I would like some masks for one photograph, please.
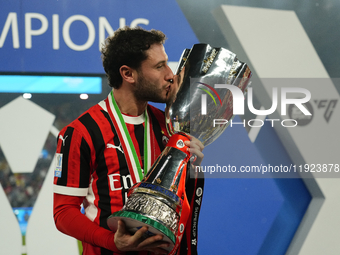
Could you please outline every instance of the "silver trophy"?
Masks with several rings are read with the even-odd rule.
[[[226,128],[227,124],[214,124],[214,119],[223,119],[227,122],[233,118],[233,97],[231,92],[225,88],[215,88],[215,84],[225,84],[237,86],[244,95],[251,73],[249,66],[237,59],[235,54],[223,48],[214,48],[207,44],[196,44],[190,49],[184,50],[177,69],[179,80],[178,93],[167,103],[166,112],[166,125],[171,136],[166,147],[141,182],[136,184],[130,189],[127,202],[121,210],[112,214],[107,221],[110,230],[116,231],[118,226],[118,220],[123,220],[131,234],[144,226],[148,226],[148,235],[163,234],[163,240],[170,242],[169,251],[173,249],[179,236],[183,233],[185,227],[181,220],[185,194],[185,185],[190,163],[194,158],[187,150],[184,141],[190,139],[189,134],[199,139],[204,145],[208,145],[218,138]]]
[[[183,81],[180,86],[175,100],[166,108],[167,126],[171,133],[175,133],[181,131],[189,134],[199,139],[205,145],[209,145],[220,136],[227,127],[230,120],[234,117],[233,112],[233,96],[230,90],[223,88],[216,88],[215,84],[224,84],[236,86],[244,95],[248,85],[251,74],[249,67],[244,63],[238,60],[235,53],[223,48],[214,48],[207,44],[195,44],[192,48],[184,50],[178,67],[177,73]],[[223,124],[213,125],[215,119],[225,120]]]

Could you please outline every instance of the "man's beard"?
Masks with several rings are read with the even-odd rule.
[[[161,88],[156,85],[151,83],[146,80],[141,72],[138,72],[138,78],[135,89],[134,94],[137,99],[141,101],[150,101],[160,103],[166,103],[166,98],[163,98],[162,95],[165,92],[162,90],[166,89],[162,87]]]

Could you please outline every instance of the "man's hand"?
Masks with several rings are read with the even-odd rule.
[[[192,136],[190,136],[191,140],[189,141],[185,141],[185,145],[189,147],[189,153],[196,156],[196,160],[192,163],[195,165],[200,165],[204,157],[204,155],[202,152],[204,148],[204,145],[196,138]]]
[[[115,234],[114,239],[117,248],[121,251],[148,251],[152,252],[156,254],[168,254],[168,252],[162,248],[167,248],[169,245],[169,243],[162,241],[163,237],[162,235],[156,235],[146,238],[145,239],[144,234],[148,231],[148,227],[143,227],[137,231],[132,235],[127,231],[125,225],[123,221],[119,220],[118,223],[118,228]]]

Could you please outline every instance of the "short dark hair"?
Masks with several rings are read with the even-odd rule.
[[[108,37],[105,41],[105,45],[101,49],[103,65],[105,71],[108,78],[109,84],[112,87],[118,89],[122,83],[122,78],[119,70],[121,66],[126,65],[137,70],[141,65],[142,61],[146,60],[148,56],[146,52],[150,47],[152,45],[156,43],[164,44],[166,37],[163,32],[153,29],[149,31],[139,27],[135,28],[124,27],[115,31],[113,35]]]

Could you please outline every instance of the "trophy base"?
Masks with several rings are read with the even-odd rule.
[[[158,222],[148,217],[134,212],[128,211],[119,211],[114,213],[108,218],[107,222],[108,226],[111,230],[115,232],[118,228],[118,221],[121,220],[125,223],[126,228],[132,235],[138,230],[144,226],[148,226],[148,230],[146,233],[145,238],[158,234],[163,235],[163,241],[170,243],[169,247],[165,248],[164,249],[170,252],[173,248],[175,244],[176,238],[175,236],[169,229]]]

